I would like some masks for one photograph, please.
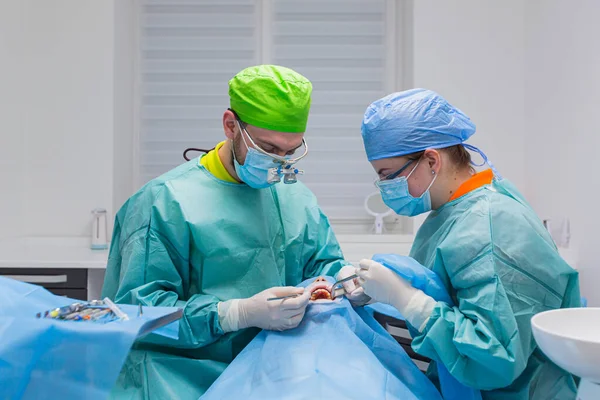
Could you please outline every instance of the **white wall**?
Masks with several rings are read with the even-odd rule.
[[[13,235],[21,235],[23,228],[20,216],[22,215],[23,177],[21,166],[22,162],[21,158],[24,154],[23,95],[21,88],[25,78],[21,73],[24,54],[21,40],[24,29],[24,3],[19,1],[2,1],[0,5],[0,148],[0,180],[2,187],[0,191],[0,238]]]
[[[112,211],[113,113],[114,1],[94,0],[13,0],[1,2],[0,19],[3,45],[0,49],[0,65],[8,67],[9,74],[1,74],[3,89],[0,93],[2,148],[1,174],[3,185],[0,208],[2,223],[1,236],[15,235],[74,236],[89,235],[90,210],[96,207],[104,207]]]
[[[417,0],[414,4],[413,86],[431,89],[441,94],[452,104],[463,110],[477,124],[477,131],[470,142],[483,150],[503,176],[510,178],[527,196],[526,181],[524,175],[524,134],[523,39],[523,0],[501,1],[460,0],[454,1]]]
[[[600,134],[597,118],[600,108],[600,26],[597,22],[600,12],[600,2],[593,0],[566,2],[558,0],[499,1],[457,0],[446,2],[419,0],[414,2],[414,62],[413,66],[414,86],[430,88],[439,92],[452,103],[463,109],[477,123],[478,131],[472,141],[485,151],[503,175],[514,182],[530,201],[540,217],[553,219],[567,217],[571,219],[572,243],[579,260],[582,292],[592,305],[600,305],[600,294],[595,288],[600,281],[600,265],[595,247],[600,217],[594,210],[595,200],[600,194],[600,184],[596,175],[597,165],[593,152],[600,147]]]
[[[137,188],[137,181],[134,185],[134,168],[133,145],[136,113],[135,109],[134,86],[137,81],[135,68],[136,52],[136,38],[135,31],[138,26],[134,23],[136,16],[135,7],[136,1],[115,1],[114,15],[114,138],[113,149],[114,153],[113,182],[113,209],[115,213]]]
[[[526,2],[525,13],[527,23],[525,32],[526,36],[525,80],[526,84],[526,146],[528,150],[526,161],[527,181],[532,204],[541,215],[552,218],[569,217],[572,223],[572,244],[577,250],[582,292],[589,299],[591,305],[600,306],[600,293],[597,289],[600,278],[600,258],[597,252],[599,235],[600,217],[596,209],[596,201],[600,196],[600,181],[598,177],[598,165],[596,153],[600,147],[600,36],[600,2],[593,0],[580,0],[574,2],[536,0]]]

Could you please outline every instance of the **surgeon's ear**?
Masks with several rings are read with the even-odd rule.
[[[224,132],[227,138],[231,140],[233,140],[233,139],[235,135],[236,125],[235,116],[232,111],[228,110],[226,110],[223,115],[223,124]]]
[[[426,163],[430,170],[435,171],[436,174],[438,174],[441,168],[442,162],[442,158],[441,154],[438,150],[432,149],[427,149],[423,155],[423,159]]]

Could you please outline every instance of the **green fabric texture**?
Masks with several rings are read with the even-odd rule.
[[[515,187],[508,180],[495,180],[490,184],[471,192],[431,213],[418,232],[410,256],[440,276],[457,306],[453,307],[441,302],[437,304],[423,332],[415,334],[412,346],[419,353],[445,365],[450,373],[465,385],[482,390],[483,399],[539,400],[546,399],[575,399],[576,386],[573,377],[548,360],[537,346],[533,336],[530,321],[533,315],[546,310],[580,306],[578,273],[561,258],[550,236],[532,209]]]
[[[151,334],[137,344],[130,354],[112,394],[112,398],[149,399],[197,399],[256,334],[258,329],[248,329],[224,334],[219,322],[217,305],[220,301],[249,297],[265,289],[276,286],[295,286],[307,278],[322,275],[333,275],[345,264],[340,248],[328,221],[318,206],[314,195],[300,182],[293,185],[277,185],[261,190],[217,180],[196,159],[182,165],[149,183],[127,201],[117,215],[103,290],[103,294],[119,303],[179,307],[183,309],[178,341]]]
[[[311,102],[312,84],[307,78],[288,68],[272,65],[260,65],[244,69],[229,81],[230,106],[243,122],[265,129],[282,132],[295,133],[305,133]]]

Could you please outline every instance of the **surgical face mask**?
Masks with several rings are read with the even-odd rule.
[[[420,160],[412,170],[407,177],[401,177],[390,180],[377,181],[376,184],[380,190],[381,195],[384,203],[399,215],[408,216],[412,217],[426,212],[431,211],[431,206],[430,189],[437,177],[434,171],[431,172],[434,176],[432,182],[420,197],[413,197],[410,193],[408,183],[408,179],[414,172],[419,164]]]
[[[235,170],[239,178],[250,187],[257,189],[267,188],[281,181],[282,175],[286,184],[294,183],[297,181],[296,174],[300,174],[304,173],[293,165],[307,154],[307,146],[303,139],[305,150],[304,154],[295,159],[283,157],[268,153],[258,147],[253,141],[251,137],[237,120],[241,136],[247,149],[246,158],[243,165],[238,163],[235,153],[235,145],[232,147]],[[246,135],[254,147],[249,147],[246,141]]]

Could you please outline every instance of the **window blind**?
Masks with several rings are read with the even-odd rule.
[[[321,206],[331,219],[368,217],[363,206],[365,197],[376,189],[373,184],[375,175],[365,155],[360,132],[362,117],[366,108],[372,101],[385,95],[386,89],[386,75],[385,0],[330,0],[326,1],[312,0],[297,1],[291,0],[273,0],[272,62],[297,70],[313,82],[313,101],[306,136],[310,154],[300,165],[306,174],[300,178],[317,196]]]
[[[142,184],[184,162],[181,152],[188,147],[211,148],[217,143],[225,139],[222,126],[222,114],[229,105],[228,90],[228,80],[242,69],[258,63],[258,48],[256,5],[253,0],[220,0],[172,1],[145,0],[140,3],[140,69],[139,183]]]
[[[299,177],[315,194],[327,215],[333,219],[369,219],[363,207],[365,196],[377,190],[373,185],[375,175],[365,156],[360,135],[360,126],[365,109],[372,101],[385,95],[390,90],[388,50],[386,0],[189,0],[185,1],[145,0],[140,2],[139,107],[139,180],[142,184],[182,163],[182,151],[187,147],[211,148],[224,138],[221,119],[223,111],[228,107],[227,83],[230,78],[245,67],[261,63],[272,63],[292,68],[309,78],[313,84],[313,101],[305,139],[309,146],[309,154],[298,166],[306,172]]]

